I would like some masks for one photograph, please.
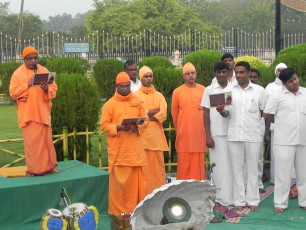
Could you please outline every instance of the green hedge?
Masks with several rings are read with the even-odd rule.
[[[275,78],[276,78],[274,70],[275,70],[275,67],[271,66],[269,67],[263,66],[261,66],[257,68],[260,73],[259,85],[263,86],[265,88],[269,83],[274,82]]]
[[[184,57],[182,61],[182,66],[188,62],[190,62],[195,66],[197,73],[197,82],[202,85],[206,86],[210,85],[212,80],[214,76],[214,67],[215,63],[221,60],[222,54],[216,51],[212,50],[204,49],[204,50],[193,52]]]
[[[280,51],[277,56],[280,56],[286,53],[292,53],[290,52],[301,53],[306,53],[306,43],[301,43],[303,44],[294,45],[286,48]]]
[[[242,57],[235,58],[235,63],[237,63],[241,61],[244,61],[249,63],[251,67],[252,68],[256,68],[257,70],[260,66],[261,67],[265,66],[265,63],[259,58],[251,56],[240,56]]]
[[[0,65],[0,83],[1,81],[0,92],[1,94],[5,94],[7,96],[5,96],[7,100],[12,100],[9,93],[9,87],[12,74],[14,73],[16,69],[20,67],[23,63],[19,62],[8,62]]]
[[[274,60],[273,65],[274,67],[278,64],[282,62],[286,64],[288,67],[293,68],[296,72],[298,77],[306,81],[306,51],[305,53],[295,52],[286,52],[284,53],[276,56],[278,57]]]
[[[122,62],[116,59],[111,58],[109,59],[101,59],[97,61],[93,68],[93,75],[97,84],[99,89],[100,95],[103,98],[109,99],[110,98],[114,95],[115,89],[115,81],[117,74],[124,70],[124,67]]]
[[[85,65],[78,59],[67,57],[63,57],[61,58],[56,58],[51,60],[47,62],[46,67],[50,72],[55,72],[58,74],[65,73],[72,74],[70,73],[81,74],[86,74],[87,69],[88,71],[88,66]]]
[[[89,131],[95,131],[98,120],[101,102],[96,85],[90,82],[86,76],[79,74],[58,74],[56,78],[56,82],[58,86],[57,94],[55,99],[53,99],[52,114],[52,124],[53,134],[59,134],[63,132],[63,127],[67,127],[69,133],[72,132],[74,127],[75,127],[77,131],[86,131],[86,125],[88,125]],[[76,145],[77,143],[77,159],[82,161],[85,160],[86,154],[86,136],[77,136]],[[63,160],[63,156],[62,143],[55,144],[58,160]],[[69,138],[69,159],[73,159],[73,138]]]
[[[138,65],[140,69],[143,66],[147,66],[152,69],[156,67],[160,67],[171,68],[169,69],[174,68],[173,64],[166,58],[165,57],[153,56],[149,56],[151,57],[147,57],[141,60]]]

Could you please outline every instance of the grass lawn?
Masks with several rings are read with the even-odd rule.
[[[16,109],[16,105],[12,105],[0,104],[0,140],[22,138],[22,130],[18,126],[18,121]],[[98,135],[91,136],[92,147],[90,157],[90,165],[97,167],[99,166],[98,155],[99,148],[98,145]],[[24,149],[23,142],[8,142],[4,143],[0,143],[0,149],[8,150],[20,154],[24,154]],[[11,155],[0,151],[0,168],[6,164],[18,158]],[[102,166],[107,166],[107,148],[106,135],[102,135]],[[15,165],[18,166],[25,165],[25,161],[21,161],[21,162]]]

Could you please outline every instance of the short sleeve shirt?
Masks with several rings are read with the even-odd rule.
[[[211,108],[210,106],[210,102],[209,95],[222,93],[229,92],[231,91],[231,87],[229,84],[223,89],[218,83],[208,86],[205,90],[202,98],[201,105],[202,107],[209,108],[210,110],[210,121],[211,135],[214,136],[227,136],[228,128],[228,118],[225,118],[221,116],[219,112],[217,112],[216,108]]]
[[[264,109],[264,113],[271,114],[275,115],[274,122],[274,145],[306,145],[306,88],[300,86],[299,89],[295,95],[289,91],[286,87],[283,87],[277,95],[271,95]]]
[[[264,88],[258,85],[249,82],[249,84],[244,90],[237,84],[232,85],[232,105],[226,108],[229,112],[228,140],[229,141],[236,141],[259,142],[262,140],[261,129],[261,112],[264,107]]]

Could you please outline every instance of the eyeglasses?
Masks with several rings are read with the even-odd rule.
[[[137,71],[137,68],[133,68],[135,69],[126,69],[129,71]]]
[[[37,61],[38,59],[37,55],[36,57],[26,57],[25,60],[30,61],[33,59],[33,60]]]
[[[117,87],[120,88],[129,88],[130,86],[130,84],[124,85],[122,85],[118,84]]]
[[[185,74],[186,76],[195,75],[197,73],[193,71],[191,72],[186,72]]]

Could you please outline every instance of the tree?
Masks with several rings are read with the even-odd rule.
[[[8,14],[9,12],[9,8],[8,7],[10,3],[11,2],[2,2],[4,3],[0,3],[0,15],[2,15],[3,16]]]
[[[39,16],[32,14],[28,12],[24,12],[23,17],[23,24],[22,39],[27,39],[31,38],[36,37],[42,33],[43,29],[43,24],[39,17]],[[0,30],[3,34],[8,36],[9,37],[17,38],[17,32],[18,32],[16,28],[18,28],[18,15],[16,14],[6,14],[8,15],[4,15],[0,16]]]
[[[167,36],[180,34],[190,29],[194,29],[204,32],[208,30],[217,33],[221,33],[222,31],[219,27],[211,25],[210,23],[204,23],[199,19],[199,15],[193,8],[181,6],[179,0],[135,0],[131,1],[117,0],[111,0],[99,2],[98,0],[95,0],[94,4],[95,10],[90,13],[87,19],[87,25],[90,32],[101,31],[107,32],[110,34],[118,36],[130,36],[145,30],[150,30],[159,34],[165,35]]]

